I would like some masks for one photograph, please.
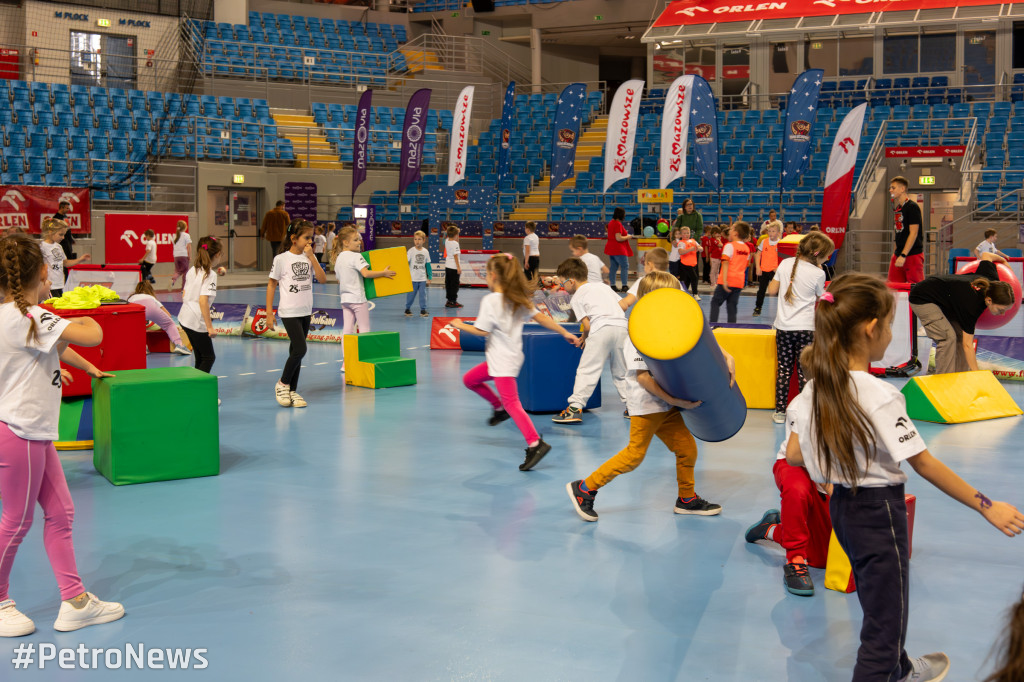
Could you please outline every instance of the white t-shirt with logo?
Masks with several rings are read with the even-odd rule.
[[[570,303],[577,319],[581,321],[585,318],[589,318],[590,324],[590,336],[605,327],[614,326],[626,328],[628,326],[625,314],[620,305],[621,298],[608,285],[601,283],[588,283],[580,286],[573,295]]]
[[[995,254],[997,251],[996,245],[986,239],[981,242],[975,249],[980,253],[991,253]]]
[[[361,253],[350,251],[342,251],[335,261],[334,269],[339,282],[340,299],[342,303],[352,303],[357,304],[367,302],[362,274],[362,270],[370,267]]]
[[[313,301],[313,268],[308,258],[303,254],[294,254],[290,250],[275,256],[269,278],[277,281],[280,294],[278,314],[281,318],[292,318],[308,316],[312,314]]]
[[[455,257],[461,254],[461,250],[458,241],[452,240],[445,240],[445,268],[456,269],[459,267],[456,263]]]
[[[188,232],[182,232],[173,244],[173,257],[177,258],[189,256],[189,248],[192,243],[192,239]]]
[[[797,257],[791,257],[782,261],[778,266],[772,280],[779,282],[778,301],[776,317],[774,324],[775,329],[786,331],[814,331],[814,316],[817,299],[824,293],[826,277],[822,269],[806,261],[802,261],[797,268],[795,281],[793,283],[793,303],[786,302],[785,296],[791,282],[793,270],[797,261]]]
[[[904,483],[908,478],[900,468],[901,462],[924,451],[926,446],[916,427],[907,414],[905,399],[901,392],[891,385],[863,371],[850,371],[854,399],[866,413],[876,442],[876,453],[869,466],[865,454],[854,442],[857,463],[861,476],[856,485],[864,487],[882,487]],[[849,487],[851,482],[844,479],[837,466],[833,466],[830,479],[826,481],[819,461],[812,430],[812,399],[813,381],[809,381],[802,392],[790,404],[787,410],[787,419],[794,422],[793,428],[797,434],[805,466],[811,479],[816,482],[840,484]]]
[[[145,252],[143,260],[148,263],[155,264],[157,261],[157,245],[155,239],[151,239],[142,242],[145,247]]]
[[[598,256],[588,252],[583,254],[579,257],[586,265],[588,269],[588,283],[599,283],[603,282],[602,269],[605,265]]]
[[[185,282],[182,292],[182,304],[178,316],[178,320],[181,326],[195,331],[206,332],[206,327],[200,307],[199,300],[201,296],[207,296],[211,307],[217,293],[217,273],[215,269],[206,274],[201,268],[191,267],[185,277]]]
[[[413,282],[423,282],[427,281],[427,265],[430,261],[429,251],[425,248],[418,248],[414,246],[407,249],[407,258],[410,268],[411,278]]]
[[[319,234],[315,234],[313,240],[313,249],[314,253],[320,254],[324,253],[326,245],[326,236]]]
[[[25,440],[48,441],[57,440],[61,398],[62,393],[57,344],[61,335],[70,322],[38,306],[30,307],[31,319],[24,316],[13,302],[0,305],[0,421],[7,425],[16,436]],[[31,342],[27,340],[30,324],[35,326],[39,338]]]
[[[523,249],[524,259],[528,257],[526,251],[529,246],[529,257],[540,256],[539,245],[539,236],[535,233],[530,233],[525,236],[523,242]]]
[[[528,309],[521,308],[514,314],[510,305],[506,304],[503,294],[494,292],[488,294],[482,299],[478,315],[474,324],[477,329],[488,332],[485,355],[490,377],[514,377],[518,375],[524,361],[524,355],[522,349],[522,336],[523,326],[537,314],[537,310],[532,306]]]
[[[626,401],[629,416],[639,416],[670,411],[673,407],[642,387],[637,380],[638,372],[648,370],[646,362],[627,337],[623,349],[626,371],[624,376],[627,384]]]
[[[46,267],[47,267],[52,290],[64,289],[65,280],[63,266],[65,255],[60,243],[49,244],[43,241],[40,245]]]

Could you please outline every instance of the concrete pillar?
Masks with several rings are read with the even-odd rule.
[[[248,24],[248,4],[247,0],[216,0],[214,3],[214,21],[219,23],[242,24]]]
[[[531,58],[531,71],[533,90],[534,93],[541,93],[542,74],[541,63],[542,56],[541,45],[541,30],[536,28],[530,28]]]

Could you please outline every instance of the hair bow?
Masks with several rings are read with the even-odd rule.
[[[205,250],[209,250],[209,245],[207,244],[200,244],[201,248]]]
[[[827,292],[819,297],[819,301],[822,301],[835,304],[835,300],[834,296],[831,292]]]

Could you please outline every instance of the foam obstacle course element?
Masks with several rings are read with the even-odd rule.
[[[403,247],[390,247],[392,248],[377,249],[368,251],[363,254],[371,270],[384,270],[387,266],[397,273],[394,278],[364,278],[363,283],[367,299],[372,300],[378,298],[411,292],[413,287],[407,256],[407,250]]]
[[[412,385],[417,383],[415,359],[400,357],[400,338],[398,333],[383,331],[344,335],[345,373],[345,384],[375,389]]]
[[[517,379],[517,385],[521,403],[526,411],[538,413],[559,412],[567,407],[567,401],[573,392],[577,368],[583,351],[568,343],[562,336],[539,325],[529,324],[523,328],[523,342],[524,362]],[[601,407],[601,385],[599,381],[584,409],[593,409]],[[572,333],[578,333],[578,326],[565,325]]]
[[[474,335],[476,334],[466,334],[460,334],[459,341],[459,346],[462,351],[467,352],[485,352],[486,348],[486,337]]]
[[[997,263],[996,268],[1000,281],[1009,283],[1014,294],[1014,302],[1003,316],[995,316],[986,310],[977,321],[976,328],[989,330],[1002,327],[1013,319],[1021,306],[1022,290],[1021,283],[1011,269],[1002,263]],[[981,261],[974,261],[963,266],[957,270],[957,274],[971,274],[975,273]]]
[[[60,410],[58,425],[58,440],[53,443],[57,450],[81,450],[93,448],[93,421],[92,398],[71,398],[62,400]]]
[[[784,236],[780,241],[777,247],[780,258],[795,257],[798,246],[806,235],[804,234],[792,234]]]
[[[429,346],[431,350],[461,350],[461,331],[451,326],[452,320],[460,320],[466,323],[473,323],[476,319],[472,317],[432,317],[430,341]]]
[[[150,322],[146,329],[146,348],[151,353],[171,353],[173,348],[170,339],[164,331],[154,323]],[[181,327],[178,327],[183,346],[192,351],[191,343]]]
[[[775,333],[772,329],[722,328],[718,328],[712,331],[720,347],[735,358],[736,366],[736,381],[749,409],[774,409],[777,371]]]
[[[833,530],[830,537],[826,563],[824,585],[828,589],[845,593],[855,592],[856,587],[851,564],[848,557],[839,542]],[[908,522],[908,549],[911,557],[914,524],[916,509],[916,496],[909,494],[905,494]]]
[[[736,434],[742,427],[747,413],[746,400],[737,382],[730,388],[728,368],[720,347],[706,321],[699,305],[690,295],[678,289],[665,288],[652,291],[637,302],[629,319],[629,335],[633,344],[645,359],[653,378],[670,394],[681,399],[703,402],[697,409],[681,411],[687,426],[695,437],[706,442],[724,441]]]
[[[171,367],[117,372],[117,376],[93,381],[94,467],[112,483],[119,485],[210,476],[219,474],[219,421],[217,405],[218,384],[216,376],[188,367]],[[183,405],[189,408],[188,429],[180,429],[173,420],[160,420],[153,416],[179,413]]]
[[[1019,415],[1023,412],[990,370],[940,374],[911,378],[901,391],[906,400],[907,412],[911,419],[944,424],[964,423]]]

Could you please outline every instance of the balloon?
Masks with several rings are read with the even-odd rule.
[[[1021,305],[1022,288],[1013,271],[1003,263],[997,263],[996,266],[1000,281],[1009,283],[1014,293],[1014,302],[1003,316],[995,316],[986,310],[981,316],[976,324],[977,329],[995,329],[1001,327],[1011,321],[1015,316]],[[965,265],[957,270],[957,274],[971,274],[975,273],[981,261],[976,260]]]
[[[649,238],[654,236],[654,228],[648,225],[643,228],[643,236]]]

